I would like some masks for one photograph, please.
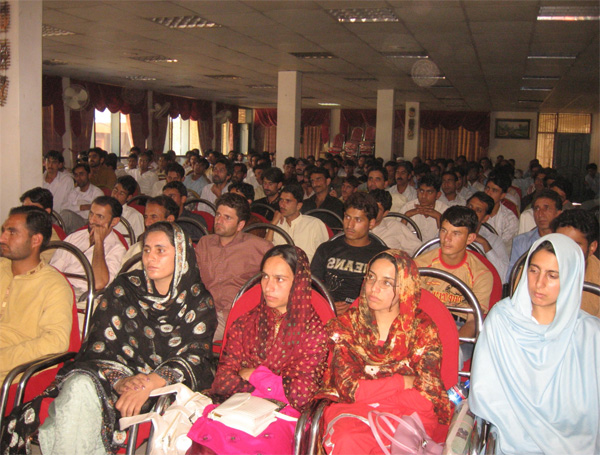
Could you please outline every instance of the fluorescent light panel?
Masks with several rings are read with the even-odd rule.
[[[157,79],[156,78],[148,76],[140,75],[129,75],[131,76],[126,76],[126,79],[134,81],[154,81]]]
[[[317,104],[321,106],[340,106],[342,105],[338,103],[328,102],[321,102]]]
[[[396,52],[390,51],[392,52],[381,52],[382,56],[390,58],[397,58],[418,59],[428,59],[429,57],[426,52]]]
[[[345,23],[365,23],[388,22],[399,22],[399,19],[391,8],[347,8],[345,9],[331,9],[327,10],[338,22]]]
[[[328,52],[293,52],[289,54],[300,59],[332,59],[337,58],[336,56]]]
[[[555,21],[581,21],[600,20],[600,11],[598,5],[594,6],[541,6],[536,20]]]
[[[177,59],[165,57],[166,56],[156,55],[152,55],[150,56],[140,56],[130,57],[131,59],[147,63],[177,63],[178,61]]]
[[[372,82],[377,81],[377,79],[373,77],[346,77],[345,80],[351,82]]]
[[[47,24],[43,24],[42,27],[42,37],[64,36],[75,35],[75,33],[73,32],[58,28]]]
[[[522,79],[527,80],[538,80],[551,81],[555,81],[560,80],[560,76],[550,76],[526,75],[522,77]]]
[[[255,89],[274,89],[277,88],[273,85],[265,84],[261,84],[263,85],[257,84],[259,85],[248,85],[248,88]]]
[[[160,25],[173,29],[200,28],[219,28],[221,25],[197,16],[179,16],[175,17],[164,17],[146,18],[149,20]]]
[[[227,74],[223,75],[206,75],[206,77],[207,77],[218,80],[236,80],[240,79],[240,77],[236,75],[230,75]]]
[[[568,54],[541,54],[537,55],[529,55],[527,58],[531,60],[534,59],[560,59],[565,60],[576,59],[578,55]]]
[[[536,87],[526,86],[522,86],[520,89],[520,90],[525,91],[536,91],[549,92],[553,90],[553,88],[549,87]]]

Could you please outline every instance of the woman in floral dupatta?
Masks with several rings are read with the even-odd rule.
[[[237,320],[228,331],[226,345],[219,364],[215,380],[209,393],[215,401],[222,401],[238,392],[250,392],[256,396],[280,401],[289,405],[280,412],[296,417],[318,389],[324,368],[327,354],[325,329],[311,302],[311,278],[309,264],[306,254],[300,248],[284,245],[272,248],[265,255],[262,262],[262,293],[260,305]],[[208,453],[212,450],[217,453],[270,454],[281,454],[292,453],[294,422],[278,419],[256,438],[237,430],[231,429],[219,422],[211,420],[205,417],[215,406],[205,408],[204,417],[197,420],[189,434],[190,438],[203,446],[201,450],[196,444],[188,453]]]
[[[152,401],[147,398],[153,389],[181,381],[193,390],[209,387],[213,377],[210,368],[212,353],[212,339],[217,323],[212,298],[202,284],[191,243],[178,225],[162,222],[151,226],[145,233],[142,261],[145,268],[118,276],[99,298],[88,339],[75,359],[60,370],[54,383],[39,397],[14,412],[3,441],[3,452],[22,453],[29,442],[28,436],[38,428],[41,399],[48,397],[56,398],[50,406],[49,415],[39,431],[40,446],[44,455],[63,454],[77,454],[96,455],[116,452],[124,444],[126,433],[118,430],[117,418],[149,411]]]
[[[407,254],[398,250],[388,250],[375,256],[370,262],[363,284],[358,305],[327,325],[328,343],[333,355],[332,361],[324,376],[324,388],[319,395],[337,401],[325,411],[326,431],[324,445],[327,452],[337,454],[360,453],[382,453],[368,426],[358,419],[350,418],[334,419],[344,413],[366,417],[369,411],[375,409],[401,416],[417,412],[428,434],[433,435],[437,424],[448,424],[450,417],[450,405],[440,377],[441,357],[441,345],[436,327],[431,319],[417,308],[420,296],[420,281],[417,266]]]

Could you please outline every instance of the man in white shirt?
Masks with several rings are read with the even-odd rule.
[[[59,164],[61,156],[60,152],[56,151],[50,151],[46,154],[44,162],[46,170],[43,176],[43,188],[50,190],[53,195],[53,208],[56,212],[60,212],[66,208],[67,200],[69,194],[74,186],[73,178],[66,172],[59,172]]]
[[[376,165],[369,168],[367,172],[367,190],[372,191],[376,189],[380,189],[387,190],[387,173],[386,168]],[[397,192],[393,193],[389,192],[392,198],[392,211],[399,212],[407,201],[404,195]]]
[[[392,206],[392,199],[389,192],[381,189],[376,189],[368,192],[376,200],[378,208],[378,213],[375,222],[375,227],[370,231],[386,243],[389,248],[402,250],[411,255],[420,247],[422,243],[409,227],[403,223],[399,218],[390,217],[386,217]]]
[[[164,180],[160,180],[153,185],[151,196],[155,197],[161,195],[166,184],[174,181],[183,182],[185,176],[185,172],[184,168],[180,164],[175,162],[171,162],[166,166],[165,170],[165,174],[166,178]]]
[[[466,188],[473,193],[480,191],[484,191],[484,185],[479,181],[482,170],[482,166],[477,163],[471,163],[468,168],[467,175]]]
[[[401,161],[398,165],[395,172],[396,184],[386,190],[392,194],[400,194],[408,202],[417,199],[417,192],[415,188],[412,184],[414,176],[412,163],[406,161]],[[391,208],[395,210],[396,206]],[[399,210],[403,207],[399,207],[398,212]]]
[[[441,187],[442,193],[439,200],[449,206],[453,206],[458,205],[465,206],[467,201],[461,196],[457,192],[457,179],[456,174],[452,171],[446,171],[442,173],[442,182]]]
[[[137,188],[137,184],[135,180],[132,176],[128,175],[127,176],[119,177],[115,186],[112,191],[111,196],[119,201],[122,206],[122,212],[121,219],[125,219],[132,227],[136,239],[140,237],[144,231],[144,219],[142,214],[134,208],[127,205],[127,204],[133,197]],[[115,230],[119,232],[125,236],[130,246],[132,245],[131,239],[127,239],[128,231],[121,221],[115,226]]]
[[[96,291],[100,290],[110,284],[118,272],[122,258],[126,250],[125,246],[112,230],[120,220],[122,208],[117,200],[109,196],[101,196],[93,201],[90,209],[88,229],[78,231],[66,237],[65,241],[72,244],[81,250],[89,260],[94,274]],[[65,274],[73,274],[84,275],[84,271],[80,263],[73,255],[66,251],[57,250],[49,264]],[[85,280],[74,278],[69,278],[77,297],[83,294],[86,290]]]
[[[87,164],[79,163],[73,169],[73,174],[76,185],[68,195],[65,207],[60,213],[65,225],[65,232],[69,234],[84,226],[87,222],[88,216],[92,201],[99,197],[104,195],[102,190],[90,182],[90,169]]]
[[[271,224],[275,225],[281,228],[290,235],[295,245],[305,251],[308,257],[309,261],[311,261],[318,246],[329,239],[328,231],[324,223],[317,218],[307,215],[302,215],[300,212],[303,202],[304,192],[300,184],[288,184],[281,191],[279,201],[279,211],[276,211]],[[266,234],[265,239],[273,242],[274,245],[286,244],[285,239],[280,235],[269,229]]]
[[[441,194],[440,189],[441,184],[439,179],[433,174],[426,174],[421,178],[417,195],[417,199],[411,201],[405,204],[400,212],[412,218],[420,229],[422,236],[422,241],[425,242],[438,237],[440,226],[440,220],[442,215],[448,207],[447,205],[438,200]]]
[[[503,240],[507,254],[510,254],[513,238],[517,235],[519,224],[517,216],[512,211],[502,204],[502,202],[511,183],[510,176],[502,172],[491,172],[485,187],[485,193],[491,197],[494,201],[495,205],[488,222],[496,231]]]
[[[229,161],[223,158],[219,158],[215,163],[213,167],[212,178],[213,183],[205,186],[202,191],[201,198],[213,203],[215,203],[218,197],[228,192],[229,183],[233,172],[233,168]],[[198,206],[198,210],[211,213],[214,211],[205,204],[199,203]]]
[[[149,167],[152,159],[151,152],[146,151],[141,153],[138,159],[138,168],[131,170],[130,175],[135,178],[140,188],[141,193],[145,195],[151,195],[154,183],[158,182],[158,175]]]

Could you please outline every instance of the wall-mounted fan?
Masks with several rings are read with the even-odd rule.
[[[171,104],[170,102],[166,102],[163,104],[156,103],[155,102],[153,110],[152,108],[154,118],[159,119],[167,115],[170,108]]]
[[[230,120],[232,116],[232,112],[228,110],[220,110],[216,115],[216,119],[217,123],[222,124],[223,124]]]
[[[63,101],[68,108],[75,111],[79,111],[85,108],[89,103],[89,94],[85,88],[81,85],[73,84],[66,88],[63,92]]]

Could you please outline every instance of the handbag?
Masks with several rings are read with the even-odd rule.
[[[149,393],[151,397],[159,396],[172,393],[176,393],[175,401],[165,411],[162,415],[156,412],[152,412],[135,416],[122,418],[119,420],[121,431],[132,425],[151,421],[154,429],[152,440],[148,442],[150,446],[150,452],[154,455],[185,455],[187,451],[192,445],[192,441],[187,435],[196,420],[201,417],[206,406],[212,404],[212,400],[198,392],[194,392],[183,384],[175,384],[156,389]]]
[[[408,416],[407,415],[400,417],[390,413],[375,411],[369,411],[367,416],[370,427],[375,438],[385,455],[404,455],[408,454],[431,455],[441,455],[443,446],[435,442],[427,435],[420,418],[416,412]],[[390,445],[386,445],[383,441],[384,438],[390,441]],[[397,427],[394,428],[393,422],[397,422]]]

